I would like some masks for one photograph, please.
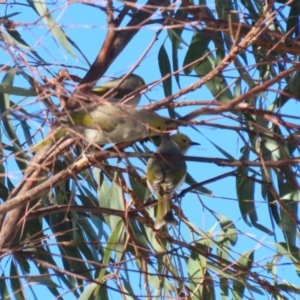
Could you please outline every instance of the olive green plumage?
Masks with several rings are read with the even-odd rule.
[[[95,107],[93,106],[87,106],[84,110],[69,112],[68,115],[60,118],[60,126],[56,124],[47,137],[42,141],[31,148],[32,151],[35,151],[47,144],[53,143],[60,138],[70,134],[78,134],[82,139],[85,145],[102,145],[110,143],[130,142],[142,138],[159,134],[162,131],[166,130],[165,122],[163,118],[154,112],[143,109],[139,110],[123,105],[102,104]]]
[[[145,85],[144,79],[135,74],[131,74],[121,83],[125,75],[119,78],[111,80],[92,90],[92,93],[102,96],[113,89],[112,94],[108,96],[108,103],[98,105],[88,102],[82,102],[80,109],[69,109],[54,125],[49,135],[42,141],[31,148],[33,152],[47,144],[53,143],[60,138],[72,134],[78,134],[86,145],[92,144],[97,145],[103,145],[109,143],[113,143],[128,142],[154,135],[166,130],[165,120],[155,112],[144,110],[138,110],[134,108],[139,102],[142,96],[138,94],[125,105],[117,104],[122,98]]]
[[[191,141],[189,137],[183,134],[175,134],[170,137],[162,136],[162,141],[156,152],[156,157],[148,160],[146,173],[148,186],[157,196],[158,200],[158,204],[156,216],[155,228],[159,229],[166,223],[174,223],[175,221],[171,209],[171,198],[174,190],[180,187],[180,186],[185,180],[187,168],[185,160],[182,157],[192,145],[199,145],[199,144]]]
[[[138,75],[134,74],[130,74],[122,83],[120,83],[124,76],[127,76],[123,74],[121,77],[108,81],[99,86],[92,89],[92,93],[99,96],[102,96],[112,89],[115,90],[109,95],[108,100],[113,103],[117,103],[123,98],[127,95],[131,93],[145,85],[143,78]],[[140,101],[142,95],[138,94],[132,98],[132,99],[125,103],[126,105],[137,106]]]

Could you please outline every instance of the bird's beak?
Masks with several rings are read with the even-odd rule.
[[[190,145],[193,146],[200,145],[202,144],[192,141],[191,141]]]

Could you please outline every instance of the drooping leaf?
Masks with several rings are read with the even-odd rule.
[[[44,0],[38,1],[27,0],[28,4],[33,7],[36,12],[42,19],[51,32],[53,36],[64,49],[68,52],[74,57],[76,57],[75,53],[73,51],[67,38],[65,33],[64,32],[56,22],[48,9],[46,4]]]

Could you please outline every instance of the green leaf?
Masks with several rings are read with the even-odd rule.
[[[91,295],[92,295],[94,291],[98,286],[96,283],[92,283],[88,285],[78,299],[79,300],[88,300]],[[106,299],[108,299],[107,297]]]
[[[132,298],[132,300],[136,299],[135,292],[134,292],[132,284],[123,277],[121,277],[121,279],[123,282],[123,287],[125,292],[131,295],[132,296],[126,295],[124,294],[125,299],[131,300]]]
[[[291,261],[292,261],[293,265],[298,276],[300,277],[300,265],[299,256],[300,252],[299,248],[293,245],[289,245],[291,244],[280,242],[282,243],[276,243],[274,244],[280,253],[286,257]]]
[[[132,176],[129,175],[129,178],[130,184],[133,190],[135,197],[136,197],[141,200],[147,199],[149,196],[149,190],[144,184],[139,181],[138,181],[136,177]]]
[[[248,289],[249,285],[247,284],[246,283],[246,277],[243,285],[240,281],[240,280],[244,280],[242,276],[239,276],[239,281],[234,281],[233,284],[233,299],[237,300],[239,299],[243,299],[244,293],[246,286]],[[250,250],[241,255],[237,262],[239,265],[249,270],[250,272],[253,263],[254,257],[254,250]]]
[[[76,54],[74,53],[66,36],[64,32],[57,23],[56,23],[48,9],[44,0],[37,1],[27,0],[30,6],[34,8],[36,12],[42,19],[51,32],[53,36],[61,45],[68,52],[74,57],[76,58]]]
[[[188,173],[187,172],[185,181],[188,185],[193,186],[199,183]],[[212,191],[208,189],[203,186],[197,186],[195,189],[199,191],[204,194],[211,195],[212,195]]]
[[[45,62],[38,54],[36,51],[34,51],[22,37],[18,30],[17,30],[16,26],[13,25],[13,22],[9,22],[9,27],[7,22],[4,22],[4,25],[7,31],[12,38],[16,41],[16,45],[19,46],[20,46],[31,51],[37,58],[43,62]],[[5,19],[8,21],[10,21],[7,16]],[[1,31],[0,34],[1,36]]]
[[[25,162],[28,159],[25,154],[22,147],[17,134],[14,128],[13,122],[11,120],[8,116],[10,116],[11,104],[8,94],[2,93],[0,93],[0,112],[2,115],[2,122],[5,129],[8,137],[12,143],[13,145],[14,152],[19,159],[16,159],[16,162],[21,170],[25,170],[27,166]],[[2,83],[4,85],[12,86],[15,76],[15,71],[14,69],[10,69],[3,78]]]
[[[10,95],[25,96],[27,97],[32,96],[37,96],[36,90],[33,88],[27,89],[19,87],[8,85],[1,84],[0,87],[0,93],[5,93]]]
[[[107,242],[107,245],[105,249],[103,260],[103,266],[108,266],[112,252],[119,241],[118,242],[120,231],[121,229],[124,225],[122,220],[119,220],[114,229],[112,233]],[[101,283],[105,282],[104,281],[104,276],[106,272],[106,268],[104,267],[102,267],[99,274],[98,278],[98,282]],[[99,288],[100,290],[101,286],[97,286],[95,289],[94,294],[95,295],[99,293]]]
[[[232,221],[226,217],[219,214],[217,214],[218,218],[220,222],[220,225],[223,230],[225,234],[225,237],[229,239],[232,246],[233,246],[236,244],[238,236],[238,233],[236,227]]]
[[[100,187],[99,196],[99,206],[101,207],[115,209],[120,210],[124,210],[124,207],[122,191],[120,187],[116,181],[114,179],[113,184],[110,188],[108,184],[108,183],[105,179]],[[112,230],[113,230],[120,219],[120,217],[112,215],[105,215],[104,218],[111,229]]]
[[[51,276],[49,273],[49,277],[33,276],[28,276],[27,281],[30,284],[39,284],[44,285],[48,287],[61,287],[51,280]]]
[[[197,65],[202,64],[199,62],[195,62],[195,61],[199,59],[204,56],[204,55],[208,49],[208,44],[209,44],[211,40],[210,36],[202,33],[195,33],[193,37],[192,38],[190,45],[183,62],[184,72],[186,75],[191,73],[196,67]],[[194,62],[196,63],[186,68],[184,67]]]
[[[204,280],[202,285],[203,287],[202,295],[202,299],[210,300],[214,300],[216,299],[214,287],[214,283],[213,279],[210,274],[208,270],[206,268]],[[196,299],[195,296],[194,299]]]
[[[11,287],[14,292],[14,298],[18,300],[25,300],[26,298],[23,292],[24,291],[21,284],[20,277],[19,279],[20,274],[19,274],[14,262],[12,259],[11,264],[11,268],[10,272],[11,280]]]
[[[219,275],[220,287],[220,292],[222,300],[229,300],[229,278],[226,276],[222,276],[221,274],[217,274]],[[219,243],[221,247],[217,248],[217,255],[221,258],[225,260],[229,260],[229,252],[231,241],[227,239],[223,239],[222,242]]]
[[[250,271],[252,267],[254,259],[254,251],[256,250],[251,250],[242,254],[236,263]]]
[[[158,59],[160,72],[162,77],[172,74],[171,66],[168,55],[167,51],[165,49],[164,45],[162,44],[158,54]],[[172,95],[172,77],[169,77],[163,81],[163,85],[165,97],[167,97]],[[169,113],[171,118],[175,118],[175,110],[172,108],[168,108]]]
[[[159,51],[158,56],[159,67],[162,78],[163,77],[167,75],[172,73],[171,68],[171,67],[168,55],[165,49],[164,45],[162,45]],[[172,78],[170,77],[163,81],[164,92],[166,97],[172,95]]]
[[[5,299],[9,299],[9,294],[8,289],[6,283],[6,281],[4,279],[5,275],[4,272],[3,272],[0,277],[0,292],[1,298]]]
[[[251,216],[252,222],[256,223],[258,219],[257,216],[256,211],[254,203],[254,190],[255,186],[253,181],[244,176],[247,176],[247,168],[241,167],[239,167],[237,172],[236,183],[236,190],[238,198],[240,211],[244,221],[248,226],[251,226],[251,223],[249,222],[247,217]]]
[[[235,159],[232,155],[227,152],[221,147],[216,144],[209,139],[208,139],[210,142],[220,153],[224,155],[227,159],[232,160],[234,161]]]
[[[178,53],[178,49],[181,49],[180,43],[184,43],[185,44],[181,37],[184,27],[182,26],[183,27],[172,29],[168,29],[168,35],[172,43],[172,56],[173,68],[173,72],[177,72],[179,69]],[[185,21],[188,16],[188,12],[185,8],[183,4],[181,4],[177,10],[175,14],[175,18],[173,19]],[[177,73],[174,75],[179,88],[180,86],[179,73]],[[178,22],[171,22],[172,24],[176,24]],[[177,34],[170,34],[174,32]]]
[[[188,261],[188,266],[187,264],[188,272],[189,289],[193,291],[193,298],[191,299],[202,299],[202,294],[203,286],[198,284],[204,277],[205,272],[206,268],[206,260],[202,257],[193,257],[191,256]]]
[[[255,176],[249,176],[249,167],[238,167],[237,169],[236,184],[236,188],[239,204],[240,209],[243,219],[247,225],[251,226],[252,224],[256,228],[268,234],[272,234],[272,231],[264,226],[258,223],[258,219],[256,211],[254,198],[255,186]],[[243,147],[241,151],[242,155],[240,159],[242,161],[249,161],[249,148]],[[250,218],[251,224],[247,218],[248,217]]]
[[[278,187],[281,200],[284,206],[280,205],[280,213],[281,217],[280,222],[280,227],[283,229],[285,237],[288,243],[295,245],[296,240],[297,224],[296,220],[298,219],[298,204],[300,200],[300,193],[298,189],[293,186],[291,181],[284,182],[281,178],[278,177]]]

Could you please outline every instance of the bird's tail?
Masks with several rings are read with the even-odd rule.
[[[47,137],[40,142],[30,148],[30,152],[34,152],[38,150],[48,144],[52,143],[52,144],[60,138],[66,135],[67,131],[65,127],[64,126],[60,126],[56,128],[51,132],[49,133]]]
[[[155,229],[159,229],[167,223],[168,224],[173,225],[177,224],[177,222],[172,212],[171,205],[171,198],[168,196],[161,196],[159,193],[158,197],[158,201],[157,210],[156,216]]]

